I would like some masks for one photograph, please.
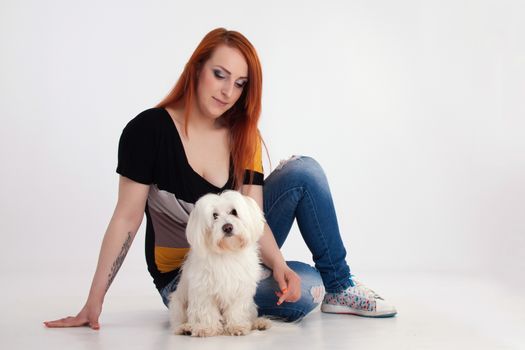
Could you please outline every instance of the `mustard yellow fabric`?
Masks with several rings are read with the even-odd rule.
[[[187,253],[188,253],[190,248],[175,248],[155,246],[154,255],[155,253],[155,260],[158,270],[163,273],[171,271],[181,266]]]

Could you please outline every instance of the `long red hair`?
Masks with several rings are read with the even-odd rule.
[[[223,123],[229,127],[231,137],[230,141],[233,164],[233,185],[235,189],[243,184],[245,169],[252,167],[259,138],[266,148],[265,144],[257,127],[261,111],[262,81],[262,68],[256,50],[246,37],[236,31],[230,31],[223,28],[216,28],[208,33],[199,44],[186,64],[184,69],[176,84],[165,98],[154,107],[163,108],[173,103],[183,101],[184,107],[185,134],[188,135],[187,127],[192,104],[196,94],[198,75],[202,66],[211,56],[215,48],[220,45],[226,45],[239,50],[246,60],[248,67],[248,80],[238,101],[220,117]],[[249,184],[253,183],[253,172],[251,170]]]

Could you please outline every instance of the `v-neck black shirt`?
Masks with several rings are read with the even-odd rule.
[[[164,108],[150,108],[140,113],[125,126],[120,137],[118,149],[118,163],[116,172],[139,183],[150,185],[145,211],[147,220],[145,250],[148,269],[157,288],[161,289],[174,278],[189,249],[185,234],[185,229],[189,214],[200,197],[207,193],[219,193],[227,189],[233,189],[233,162],[230,156],[229,177],[225,185],[220,188],[209,182],[194,170],[188,162],[180,136],[172,118]],[[264,185],[264,174],[262,168],[260,145],[254,163],[254,185]],[[246,169],[244,183],[248,183],[249,170]]]

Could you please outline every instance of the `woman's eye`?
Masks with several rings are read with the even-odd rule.
[[[213,213],[213,217],[215,221],[218,217],[218,214],[217,213]]]
[[[237,212],[236,209],[234,209],[229,213],[232,215],[237,216]]]
[[[216,77],[217,78],[221,80],[226,78],[225,77],[225,76],[220,73],[223,73],[219,70],[213,70],[214,74]],[[246,85],[246,81],[244,81],[240,83],[235,83],[236,87],[241,88],[242,88]]]

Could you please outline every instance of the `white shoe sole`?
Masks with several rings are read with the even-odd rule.
[[[383,312],[360,310],[354,309],[347,306],[327,304],[323,303],[321,306],[321,311],[326,313],[347,314],[369,317],[383,318],[395,316],[398,312],[395,310],[386,310]]]

